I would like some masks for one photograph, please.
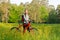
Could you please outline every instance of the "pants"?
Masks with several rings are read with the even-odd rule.
[[[30,28],[30,23],[26,24],[25,22],[23,25],[23,33],[25,33],[27,29],[30,33],[30,31],[29,26]]]

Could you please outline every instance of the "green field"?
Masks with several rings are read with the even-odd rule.
[[[38,29],[38,31],[30,32],[29,34],[28,30],[23,36],[22,30],[20,31],[15,31],[17,30],[10,31],[10,28],[13,27],[18,26],[18,24],[14,23],[0,23],[0,40],[60,40],[60,24],[32,24],[32,27],[34,27]]]

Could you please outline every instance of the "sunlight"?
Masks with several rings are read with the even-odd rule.
[[[19,5],[22,1],[24,3],[29,2],[29,3],[33,0],[10,0],[11,3]]]

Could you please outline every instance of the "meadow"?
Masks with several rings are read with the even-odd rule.
[[[60,24],[31,24],[33,28],[34,27],[38,29],[38,31],[34,31],[34,33],[32,32],[29,33],[28,30],[23,36],[23,34],[22,30],[20,31],[15,31],[17,30],[10,31],[10,28],[13,27],[17,27],[18,25],[18,23],[0,23],[0,40],[60,40]],[[19,28],[21,29],[23,28]]]

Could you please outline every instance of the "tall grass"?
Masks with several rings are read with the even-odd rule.
[[[16,30],[10,31],[10,28],[16,26],[18,26],[18,24],[14,23],[0,23],[0,40],[60,40],[60,24],[32,24],[32,27],[34,27],[38,29],[38,31],[34,31],[34,33],[32,32],[29,33],[28,30],[23,36],[23,32],[17,31]]]

